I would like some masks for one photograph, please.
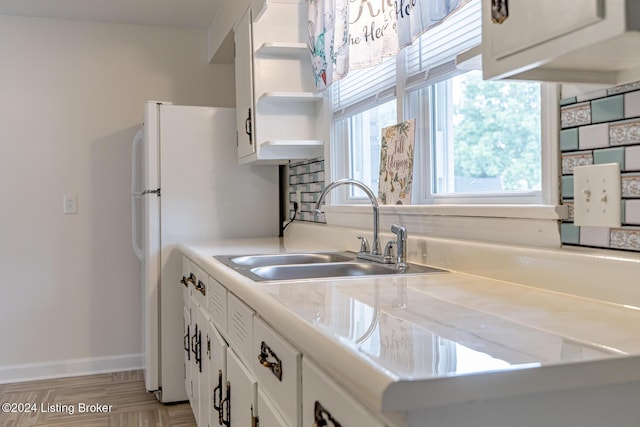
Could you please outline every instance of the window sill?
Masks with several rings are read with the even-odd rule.
[[[406,227],[409,233],[426,236],[523,245],[541,247],[561,247],[559,221],[567,216],[567,207],[550,205],[412,205],[410,206],[380,206],[380,230],[385,233],[393,223],[398,223]],[[372,210],[370,205],[333,205],[323,207],[328,224],[338,226],[371,230]]]

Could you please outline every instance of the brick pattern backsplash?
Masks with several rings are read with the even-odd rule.
[[[569,218],[561,223],[561,235],[563,244],[606,248],[640,252],[640,82],[634,83],[561,100],[561,130],[560,134],[561,166],[562,175],[561,184],[562,203],[569,207]],[[576,226],[573,222],[573,169],[577,166],[618,162],[620,166],[622,183],[621,228],[615,228]]]
[[[324,188],[324,158],[317,158],[315,159],[302,161],[289,164],[289,218],[293,218],[294,210],[293,202],[296,200],[298,190],[302,202],[299,207],[299,211],[297,217],[298,220],[315,222],[324,222],[322,215],[316,219],[314,209],[315,202]]]

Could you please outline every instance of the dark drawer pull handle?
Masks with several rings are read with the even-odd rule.
[[[197,364],[199,368],[199,372],[202,372],[202,349],[201,332],[203,331],[199,330],[201,331],[197,331],[196,351],[195,358],[196,364]]]
[[[228,427],[232,426],[231,425],[230,402],[230,383],[231,382],[227,381],[226,386],[226,396],[223,400],[221,404],[222,410],[222,424]],[[226,417],[224,416],[226,412]]]
[[[334,419],[330,413],[321,405],[319,401],[315,401],[314,408],[314,422],[313,427],[325,427],[329,426],[329,421],[333,427],[341,427],[341,425],[338,421]]]
[[[189,344],[190,330],[190,325],[187,325],[187,332],[185,336],[184,337],[184,350],[186,351],[187,355],[187,360],[190,360],[190,351]]]
[[[279,381],[282,381],[282,362],[277,356],[263,340],[261,343],[261,351],[259,355],[258,354],[258,359],[262,366],[268,368]],[[275,361],[272,362],[268,360],[271,356]]]
[[[196,281],[196,276],[192,273],[191,272],[189,276],[186,280],[186,281],[191,283],[195,285]],[[189,284],[185,285],[188,286],[188,285]]]
[[[180,284],[185,285],[183,286],[188,287],[188,284],[186,276],[182,276],[182,279],[180,280]]]
[[[248,111],[248,115],[245,121],[245,132],[249,137],[249,141],[251,145],[252,142],[251,138],[252,134],[252,123],[251,110],[249,107]]]
[[[196,323],[195,328],[195,330],[192,337],[191,338],[191,350],[193,353],[195,357],[196,354],[196,341],[198,333],[198,326]]]
[[[218,419],[219,425],[222,425],[223,423],[222,400],[223,402],[222,393],[222,370],[219,370],[218,377],[218,384],[213,390],[213,407],[218,413]]]
[[[204,297],[206,294],[206,287],[202,281],[200,280],[198,280],[196,285],[195,286],[196,290],[198,290]]]

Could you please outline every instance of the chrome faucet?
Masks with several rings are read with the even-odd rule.
[[[315,205],[315,209],[316,215],[321,214],[320,205],[328,192],[341,185],[345,185],[349,184],[359,188],[364,191],[369,198],[373,209],[373,242],[370,248],[366,239],[362,236],[358,236],[362,241],[360,250],[357,256],[359,258],[379,262],[385,262],[384,257],[380,254],[379,231],[379,207],[377,199],[375,195],[370,188],[363,183],[353,179],[347,178],[334,181],[327,185],[318,198]]]
[[[384,253],[380,252],[379,231],[379,207],[377,199],[372,190],[363,183],[353,179],[346,178],[334,181],[327,185],[318,198],[315,205],[315,209],[316,215],[321,214],[320,205],[329,191],[341,185],[349,184],[362,189],[369,198],[371,202],[373,210],[373,242],[370,248],[367,238],[363,236],[357,236],[361,241],[360,251],[357,254],[357,258],[380,263],[389,264],[394,264],[399,269],[404,269],[407,267],[406,258],[407,251],[406,247],[407,235],[407,231],[405,227],[395,224],[392,225],[391,230],[396,236],[396,240],[389,241],[385,247]],[[396,257],[393,256],[393,247],[396,246]]]

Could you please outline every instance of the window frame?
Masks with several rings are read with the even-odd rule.
[[[559,182],[557,154],[558,150],[559,85],[550,83],[541,83],[541,190],[534,192],[522,192],[471,194],[437,194],[432,191],[432,153],[431,144],[416,144],[415,156],[418,160],[415,164],[425,164],[430,166],[418,169],[413,183],[412,196],[412,205],[428,206],[433,205],[516,205],[531,206],[542,205],[549,206],[559,204]],[[371,98],[366,102],[362,103],[348,115],[342,114],[331,119],[331,140],[329,152],[331,160],[330,174],[333,179],[350,177],[350,157],[348,139],[348,130],[343,125],[348,118],[395,98],[397,103],[397,122],[409,119],[404,117],[404,112],[409,110],[409,95],[425,87],[424,85],[415,85],[410,88],[406,88],[405,56],[403,51],[396,57],[396,84],[392,90],[387,90],[387,95],[379,99]],[[335,192],[332,199],[334,204],[368,204],[368,198],[361,196],[352,196],[347,188]],[[416,128],[416,133],[420,132],[424,138],[430,135],[429,120],[422,120],[422,127]],[[430,102],[423,102],[421,116],[430,117]],[[470,70],[460,70],[461,73]]]
[[[380,230],[384,233],[393,223],[403,224],[412,234],[432,237],[522,245],[547,248],[558,248],[562,246],[559,226],[560,220],[568,217],[568,207],[560,205],[560,156],[559,143],[560,117],[559,112],[560,84],[541,83],[541,197],[524,203],[519,194],[501,193],[486,195],[437,197],[430,200],[420,200],[420,194],[426,194],[425,188],[431,189],[431,168],[416,168],[412,198],[415,204],[425,201],[429,203],[399,206],[383,205],[379,207]],[[366,96],[355,106],[334,110],[333,105],[327,103],[325,116],[330,124],[327,130],[330,143],[325,145],[326,182],[349,177],[349,145],[345,137],[345,130],[336,125],[341,119],[376,105],[376,99],[391,95],[396,97],[397,122],[405,121],[405,111],[409,110],[408,93],[420,86],[437,83],[452,77],[461,70],[468,71],[481,68],[481,48],[479,39],[463,52],[457,52],[455,59],[436,63],[427,70],[409,71],[408,48],[403,49],[395,58],[396,71],[395,86]],[[371,213],[370,201],[365,197],[350,197],[347,186],[340,186],[328,195],[328,203],[324,208],[327,223],[336,226],[368,230]],[[415,162],[431,165],[431,148],[422,154],[420,144],[416,144],[415,155],[422,159]],[[420,117],[430,117],[429,103],[422,103]],[[438,245],[437,240],[429,243],[431,250]]]

